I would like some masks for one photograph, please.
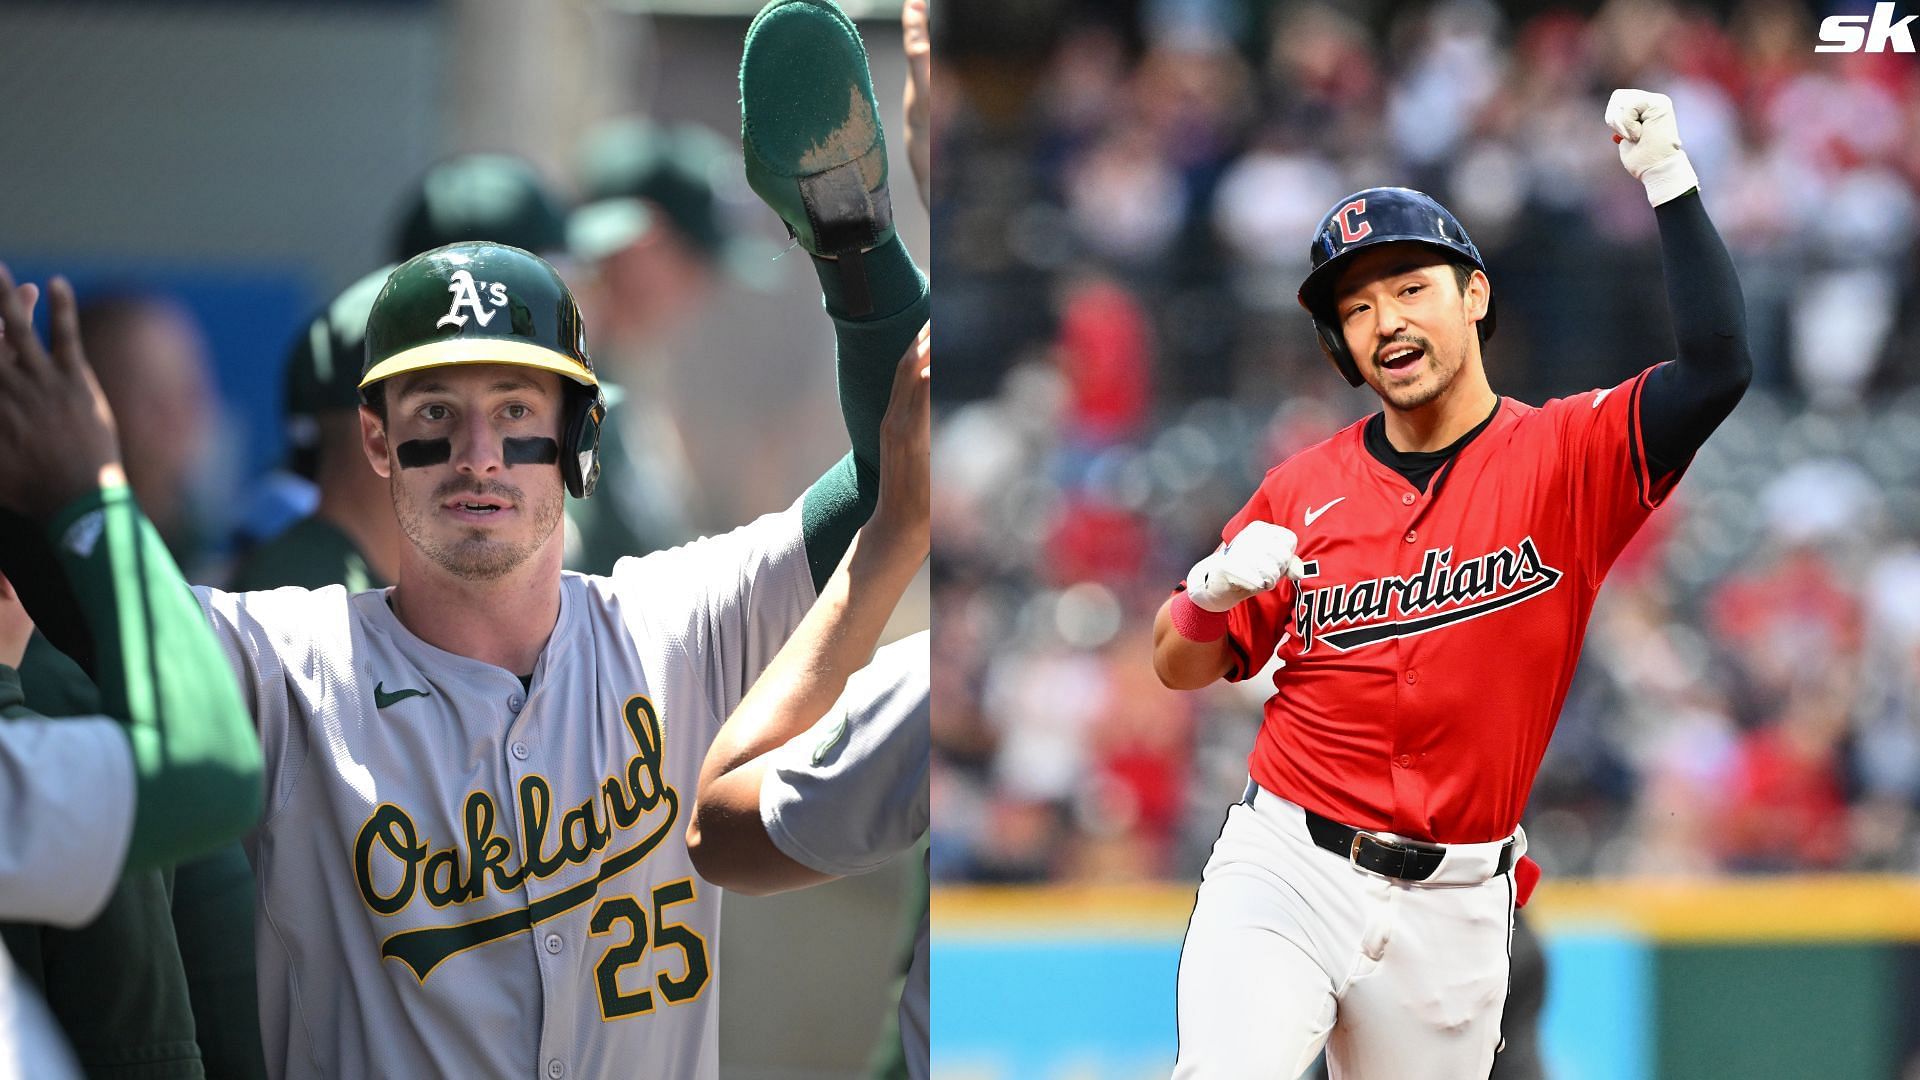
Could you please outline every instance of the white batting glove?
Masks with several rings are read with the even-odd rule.
[[[1187,594],[1195,605],[1212,612],[1226,612],[1248,598],[1276,587],[1282,579],[1298,581],[1304,572],[1302,562],[1295,553],[1298,541],[1292,530],[1269,522],[1253,521],[1219,550],[1196,563],[1187,577]]]
[[[1698,179],[1683,149],[1671,100],[1667,95],[1635,89],[1619,89],[1613,92],[1606,109],[1605,120],[1614,133],[1622,162],[1631,175],[1643,182],[1651,205],[1658,206],[1698,187]]]

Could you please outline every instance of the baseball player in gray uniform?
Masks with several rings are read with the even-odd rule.
[[[701,877],[727,888],[762,894],[794,889],[873,869],[913,845],[927,831],[929,818],[929,637],[924,631],[873,653],[888,617],[929,552],[930,533],[926,394],[930,369],[923,365],[888,411],[888,424],[914,422],[919,427],[887,442],[896,451],[881,467],[885,486],[878,509],[802,624],[725,724],[706,756],[686,844]],[[928,1052],[928,925],[923,912],[900,1005],[900,1036],[909,1076],[926,1077]],[[924,330],[918,343],[924,356],[930,345]]]
[[[161,867],[231,841],[251,826],[261,807],[261,755],[239,695],[179,571],[129,494],[105,402],[82,354],[73,294],[59,278],[52,284],[52,350],[42,347],[30,327],[37,286],[18,286],[0,266],[0,509],[0,547],[38,546],[59,568],[101,697],[104,716],[46,720],[24,707],[17,666],[33,629],[12,582],[0,576],[0,859],[0,917],[76,927],[96,917],[124,871]],[[0,1076],[44,1078],[79,1075],[51,1021],[0,948]]]
[[[577,306],[553,268],[524,250],[473,241],[432,250],[399,266],[382,289],[369,318],[361,420],[367,460],[387,480],[406,539],[394,588],[351,594],[341,587],[198,595],[254,716],[267,765],[266,810],[248,845],[260,885],[256,922],[263,1037],[274,1076],[716,1077],[718,888],[699,879],[680,839],[709,742],[804,615],[881,493],[881,422],[895,381],[918,378],[911,343],[928,318],[927,285],[891,226],[882,140],[860,39],[836,7],[813,0],[779,0],[754,22],[741,73],[748,178],[812,258],[838,338],[840,395],[854,449],[793,504],[730,533],[621,563],[605,578],[562,573],[562,499],[592,494],[602,404]]]
[[[880,649],[865,668],[844,679],[845,690],[823,711],[799,704],[797,692],[785,707],[793,709],[778,729],[791,737],[762,751],[744,767],[721,776],[738,784],[701,790],[694,817],[706,831],[689,834],[700,875],[729,889],[758,894],[779,892],[873,870],[917,843],[929,827],[929,635],[924,630]],[[919,1080],[928,1076],[929,1030],[929,923],[923,911],[899,1007],[900,1034],[909,1076]],[[719,866],[716,849],[731,841],[754,865]],[[791,718],[811,714],[819,717],[810,727]],[[753,709],[752,695],[736,717]]]

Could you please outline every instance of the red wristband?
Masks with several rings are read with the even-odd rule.
[[[1173,597],[1169,612],[1172,626],[1183,638],[1202,643],[1216,641],[1226,634],[1229,626],[1228,613],[1209,611],[1197,605],[1184,590]]]

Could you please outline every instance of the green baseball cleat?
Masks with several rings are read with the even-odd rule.
[[[741,67],[742,137],[746,176],[753,190],[778,214],[800,246],[818,258],[837,260],[853,317],[872,313],[871,300],[862,255],[894,237],[885,143],[863,45],[853,22],[830,0],[774,0],[759,12],[747,33]]]

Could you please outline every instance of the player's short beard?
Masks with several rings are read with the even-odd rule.
[[[1395,387],[1386,382],[1383,370],[1376,365],[1375,369],[1382,379],[1377,390],[1385,401],[1397,411],[1406,412],[1416,410],[1430,404],[1445,393],[1462,366],[1461,358],[1456,357],[1448,367],[1427,338],[1403,333],[1375,352],[1377,356],[1386,349],[1400,343],[1416,345],[1424,351],[1430,379],[1419,381],[1409,386]]]
[[[425,505],[416,503],[403,493],[397,467],[389,481],[396,515],[408,540],[434,563],[456,578],[473,582],[495,581],[523,565],[552,535],[561,518],[563,498],[557,486],[543,493],[537,502],[529,502],[525,490],[496,481],[476,486],[471,480],[453,479],[439,486]],[[444,502],[461,494],[491,495],[509,500],[522,512],[531,515],[532,531],[518,541],[503,538],[478,528],[466,528],[460,538],[449,540],[430,528],[430,520]]]

